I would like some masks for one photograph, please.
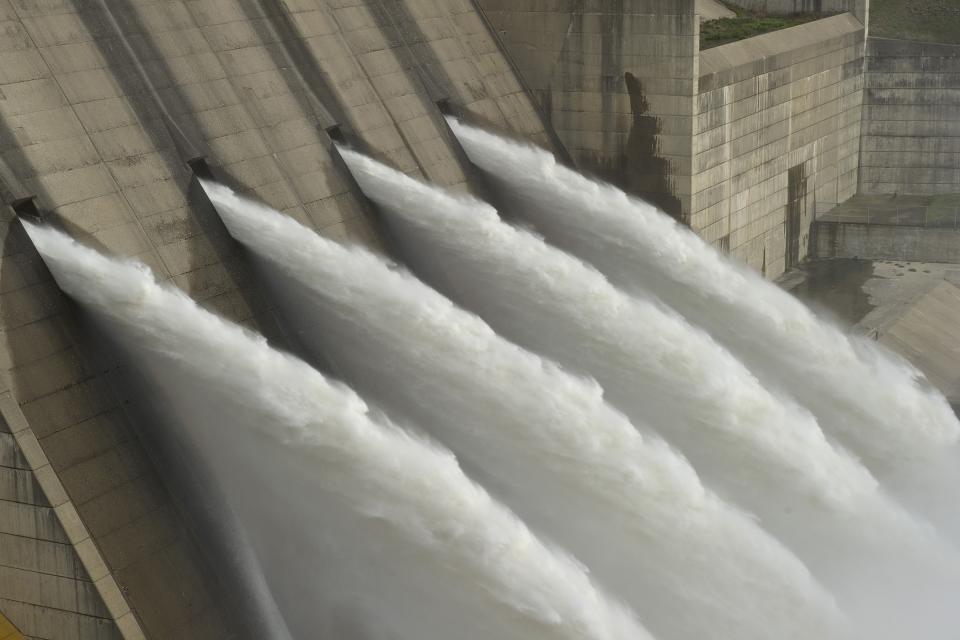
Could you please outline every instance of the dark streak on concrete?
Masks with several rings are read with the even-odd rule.
[[[646,115],[649,110],[649,105],[645,97],[641,80],[628,72],[623,75],[630,98],[633,120],[626,148],[620,164],[618,179],[613,180],[624,189],[649,201],[679,221],[689,223],[683,214],[681,201],[673,194],[669,178],[671,171],[669,161],[657,155],[657,136],[660,131],[660,121],[655,117]]]

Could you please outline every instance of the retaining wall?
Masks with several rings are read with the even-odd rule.
[[[732,4],[748,9],[774,15],[786,15],[802,13],[839,13],[848,12],[857,16],[863,23],[867,22],[866,17],[869,10],[869,0],[733,0]]]
[[[861,167],[859,185],[861,193],[940,194],[960,192],[960,45],[948,45],[875,38],[868,40],[864,98]]]
[[[701,54],[697,113],[694,120],[691,227],[708,241],[726,249],[772,279],[806,256],[811,223],[817,211],[824,211],[855,194],[857,184],[865,27],[852,15],[844,14],[706,50]]]
[[[814,236],[816,258],[858,258],[876,260],[887,260],[940,263],[960,263],[960,231],[927,227],[913,227],[901,225],[866,224],[843,222],[816,222]]]

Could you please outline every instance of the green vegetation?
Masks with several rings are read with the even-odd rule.
[[[757,12],[752,12],[728,3],[723,3],[730,9],[736,13],[736,17],[724,18],[702,22],[700,26],[700,46],[701,50],[741,40],[766,33],[802,24],[823,18],[829,14],[821,14],[811,13],[788,16],[767,16]]]
[[[955,44],[960,43],[960,0],[872,0],[870,10],[870,35],[873,36]]]

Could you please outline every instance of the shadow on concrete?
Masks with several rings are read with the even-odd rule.
[[[238,245],[232,240],[202,189],[187,167],[186,161],[193,157],[210,153],[203,143],[202,128],[192,115],[192,108],[177,90],[173,74],[138,15],[136,6],[129,0],[110,0],[108,15],[101,6],[93,5],[79,12],[91,32],[108,34],[96,42],[139,121],[151,138],[153,149],[159,153],[179,189],[184,193],[195,229],[185,229],[177,239],[188,239],[195,230],[208,241],[232,286],[252,313],[256,328],[270,340],[284,348],[283,335],[265,304],[262,293],[251,287],[249,274]],[[210,265],[195,254],[191,267],[182,277]],[[126,34],[133,53],[120,43],[121,36]],[[117,34],[113,19],[123,33]],[[226,183],[239,188],[232,180],[226,179]],[[153,125],[158,121],[162,123],[161,128]],[[139,68],[143,74],[134,71]]]
[[[252,27],[262,42],[278,44],[282,50],[268,44],[264,45],[278,70],[283,70],[293,66],[306,84],[302,86],[286,73],[281,73],[290,92],[300,104],[302,112],[315,118],[323,131],[337,125],[347,132],[355,132],[354,125],[347,110],[340,100],[311,51],[305,44],[299,30],[282,3],[259,0],[237,0]]]

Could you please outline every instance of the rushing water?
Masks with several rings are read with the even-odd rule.
[[[960,426],[944,400],[906,363],[820,319],[791,296],[720,255],[663,214],[611,187],[559,166],[549,153],[450,120],[470,159],[489,174],[510,215],[546,236],[507,224],[486,202],[423,184],[353,151],[340,150],[362,189],[378,205],[401,253],[418,278],[380,255],[326,239],[285,216],[212,182],[203,185],[232,235],[247,247],[301,354],[342,380],[334,383],[304,361],[272,348],[264,338],[205,311],[180,291],[157,282],[145,266],[104,256],[47,227],[24,224],[62,289],[91,311],[147,382],[159,414],[212,486],[208,495],[224,498],[224,525],[247,591],[256,598],[271,639],[324,637],[357,640],[597,639],[730,640],[854,638],[948,640],[955,637],[960,570],[954,543],[960,533],[953,491],[960,476],[956,449]]]
[[[551,638],[624,640],[650,637],[630,612],[598,591],[582,566],[539,541],[520,521],[464,476],[452,454],[374,415],[353,391],[329,381],[302,361],[272,349],[264,339],[201,309],[180,291],[158,284],[144,265],[110,259],[71,240],[56,230],[24,224],[61,288],[100,318],[140,363],[169,403],[189,438],[214,471],[246,532],[271,590],[295,637],[390,638],[421,640],[428,638]]]
[[[763,524],[791,546],[837,594],[843,604],[865,624],[872,625],[881,619],[875,612],[901,603],[900,618],[939,627],[952,608],[942,594],[955,583],[956,554],[929,526],[915,520],[879,490],[875,480],[854,459],[827,441],[813,416],[788,399],[770,394],[742,364],[704,333],[653,302],[625,294],[591,268],[529,233],[502,223],[490,205],[416,181],[355,152],[342,151],[361,187],[380,207],[407,259],[423,275],[489,320],[497,331],[598,379],[613,402],[633,416],[645,418],[686,453],[705,478],[761,515]],[[886,622],[870,627],[872,635],[890,631]],[[902,576],[894,582],[888,579],[893,572]]]
[[[472,161],[495,178],[514,201],[510,212],[535,225],[550,241],[590,261],[616,283],[630,291],[650,292],[726,344],[765,381],[776,381],[820,417],[823,426],[883,470],[958,442],[960,425],[944,398],[926,384],[921,373],[900,359],[894,359],[865,340],[849,336],[811,312],[806,306],[750,269],[737,265],[650,205],[632,198],[613,186],[590,179],[557,163],[549,152],[499,137],[451,119],[450,123]]]
[[[813,582],[803,566],[755,524],[705,490],[690,466],[657,438],[643,435],[622,415],[605,404],[597,383],[571,374],[501,338],[480,319],[460,309],[416,279],[365,250],[327,240],[285,216],[214,184],[206,188],[231,233],[265,262],[272,290],[287,290],[285,316],[299,318],[297,334],[366,397],[380,402],[392,414],[413,419],[454,450],[473,474],[532,525],[566,547],[590,567],[592,574],[634,606],[658,637],[695,639],[714,634],[735,639],[789,637],[800,627],[830,638],[838,618],[831,598]],[[279,274],[296,284],[278,282]]]

